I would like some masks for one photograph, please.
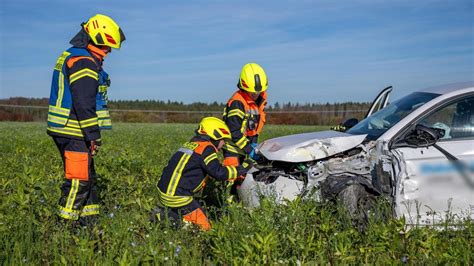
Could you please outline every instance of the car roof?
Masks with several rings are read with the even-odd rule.
[[[442,85],[426,88],[418,91],[420,92],[424,92],[440,94],[444,94],[463,89],[474,87],[474,81],[470,81],[466,82],[463,82],[453,83]]]

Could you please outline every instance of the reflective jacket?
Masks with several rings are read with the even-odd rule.
[[[217,149],[211,142],[200,137],[194,137],[191,141],[186,143],[172,156],[167,165],[163,170],[162,176],[158,182],[159,199],[162,204],[169,207],[182,207],[190,203],[193,199],[193,194],[201,190],[207,180],[207,175],[217,180],[225,181],[228,180],[233,180],[247,172],[242,166],[222,166],[218,159]]]
[[[49,102],[48,123],[48,134],[88,140],[100,139],[100,129],[111,129],[111,122],[109,112],[107,108],[107,89],[110,84],[110,80],[107,73],[102,69],[101,64],[87,49],[73,47],[63,52],[58,59],[54,68]]]
[[[267,95],[265,91],[261,93],[257,100],[254,101],[245,91],[239,90],[238,89],[228,101],[224,110],[223,119],[225,121],[231,132],[232,140],[238,148],[242,150],[247,154],[252,150],[249,139],[252,138],[254,142],[263,128],[266,120],[266,116],[264,108],[267,102]],[[231,145],[226,145],[226,149],[232,151]],[[233,151],[237,153],[239,151]]]

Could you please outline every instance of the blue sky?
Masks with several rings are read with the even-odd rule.
[[[391,1],[359,0],[347,1],[151,1],[128,1],[2,0],[0,4],[0,72],[0,99],[16,96],[37,97],[48,97],[53,66],[59,54],[69,47],[68,42],[80,28],[79,24],[96,13],[107,14],[114,18],[124,30],[127,39],[120,51],[115,51],[106,58],[105,69],[111,75],[112,85],[108,95],[112,99],[145,99],[176,100],[186,102],[225,102],[235,89],[241,66],[248,62],[257,62],[263,66],[269,77],[270,102],[320,102],[371,101],[380,89],[388,85],[394,85],[396,97],[424,87],[454,82],[474,80],[474,2],[457,0]]]

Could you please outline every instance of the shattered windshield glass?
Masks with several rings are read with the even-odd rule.
[[[346,132],[354,135],[367,134],[368,140],[375,140],[406,116],[427,102],[439,96],[438,94],[423,92],[415,92],[404,97],[394,102],[377,112],[361,121],[356,125]]]

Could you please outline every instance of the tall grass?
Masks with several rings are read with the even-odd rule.
[[[201,232],[192,227],[177,229],[169,225],[149,223],[149,213],[157,202],[155,185],[168,159],[180,145],[192,136],[194,125],[174,124],[120,124],[111,132],[103,133],[104,145],[96,160],[102,204],[101,214],[96,228],[84,228],[58,220],[55,213],[57,200],[60,194],[59,187],[63,180],[61,160],[51,139],[46,135],[43,123],[0,123],[0,187],[2,192],[0,196],[0,263],[8,265],[33,264],[121,264],[184,264],[188,265],[209,264],[348,264],[370,263],[383,264],[463,264],[472,265],[474,261],[474,227],[471,220],[459,221],[460,229],[423,227],[409,229],[403,219],[371,220],[363,233],[355,229],[344,209],[337,205],[298,200],[282,205],[276,205],[269,200],[263,202],[260,208],[251,211],[238,204],[222,204],[218,209],[212,193],[221,190],[219,184],[209,187],[202,197],[207,204],[214,229],[209,232]],[[266,127],[263,138],[323,129],[319,127],[278,127]]]

